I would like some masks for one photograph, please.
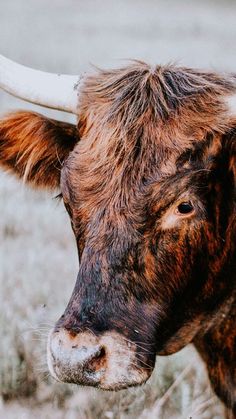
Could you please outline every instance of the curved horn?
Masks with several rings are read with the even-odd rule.
[[[17,97],[32,103],[47,107],[72,113],[76,113],[78,101],[77,90],[79,80],[79,76],[72,75],[56,74],[41,71],[32,69],[16,63],[0,55],[0,88]]]

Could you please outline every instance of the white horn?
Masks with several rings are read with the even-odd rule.
[[[35,70],[16,63],[0,55],[0,88],[17,97],[32,103],[37,104],[42,106],[76,114],[78,103],[78,90],[79,76],[72,75],[56,74]]]

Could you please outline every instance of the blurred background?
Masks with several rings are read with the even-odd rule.
[[[113,394],[56,383],[48,377],[46,362],[46,340],[48,331],[63,311],[73,289],[78,268],[76,248],[67,216],[62,204],[46,193],[29,190],[9,175],[1,173],[0,178],[0,342],[0,417],[12,419],[54,419],[137,418],[141,419],[176,418],[212,419],[224,417],[222,406],[211,391],[203,364],[191,345],[172,357],[158,357],[155,371],[150,381],[139,389],[132,389]],[[0,53],[23,64],[42,70],[75,74],[92,70],[91,64],[106,68],[124,65],[126,59],[134,58],[157,64],[171,62],[194,67],[236,72],[236,1],[232,0],[144,0],[49,0],[0,0]],[[14,109],[32,109],[54,118],[75,121],[74,117],[59,112],[46,110],[23,102],[0,91],[0,116]]]

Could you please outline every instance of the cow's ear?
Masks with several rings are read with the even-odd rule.
[[[0,120],[0,166],[5,169],[9,170],[17,175],[25,181],[30,183],[34,186],[38,186],[53,189],[58,187],[60,182],[60,173],[63,162],[78,141],[78,136],[76,126],[66,123],[53,120],[32,112],[26,112],[22,111],[11,114]]]

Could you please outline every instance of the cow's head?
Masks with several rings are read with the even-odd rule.
[[[75,98],[75,90],[71,88],[70,105],[64,106],[68,93],[64,84],[61,95],[52,81],[47,91],[43,83],[44,99],[38,100],[44,105],[56,107],[55,94],[61,102],[58,108],[78,113],[78,127],[58,122],[33,113],[16,113],[0,121],[0,163],[33,184],[51,188],[60,187],[64,203],[70,217],[73,230],[77,241],[80,264],[77,281],[68,306],[49,336],[48,345],[48,365],[53,376],[62,381],[97,386],[106,389],[118,389],[145,382],[153,370],[156,354],[168,354],[176,352],[208,328],[230,294],[232,283],[229,273],[233,262],[235,230],[234,206],[235,194],[235,155],[236,121],[230,109],[231,100],[234,96],[236,83],[233,77],[220,77],[215,74],[174,67],[158,67],[154,69],[143,63],[136,62],[124,69],[98,73],[93,76],[86,76],[78,89],[78,103]],[[12,93],[20,94],[11,88],[5,83],[4,87]],[[32,91],[30,98],[24,92],[24,98],[32,101]],[[41,94],[34,93],[33,100]]]

